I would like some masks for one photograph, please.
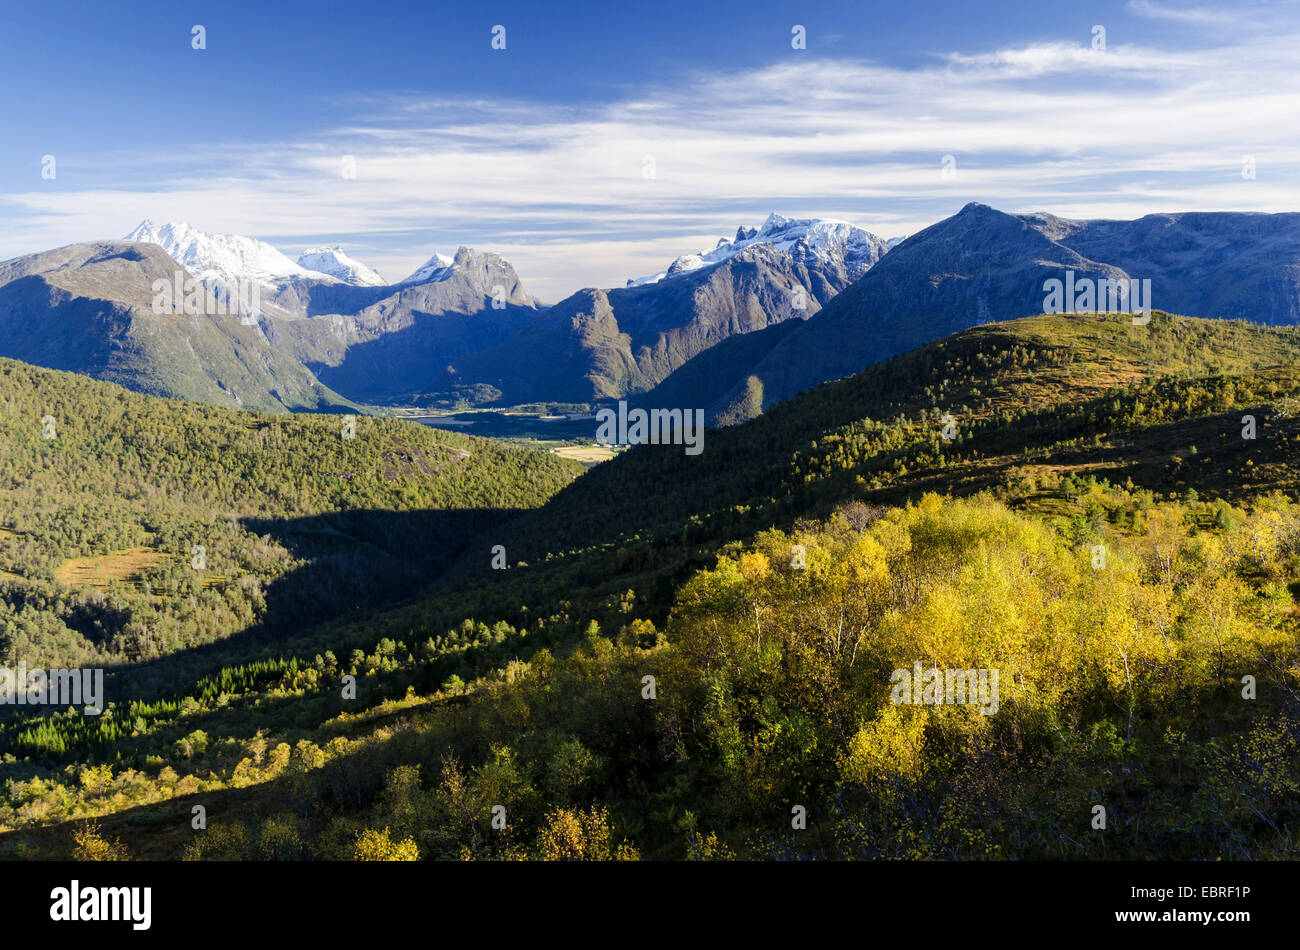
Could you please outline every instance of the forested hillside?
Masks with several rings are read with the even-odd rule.
[[[1300,332],[1157,314],[1146,328],[1119,317],[1046,316],[970,330],[800,396],[739,427],[708,431],[702,455],[686,457],[679,446],[639,446],[597,467],[534,510],[472,528],[436,584],[347,612],[268,602],[261,625],[276,636],[226,637],[218,655],[192,651],[139,664],[133,698],[100,716],[11,714],[0,721],[2,851],[10,856],[286,858],[1168,857],[1294,857],[1300,792],[1299,618]],[[405,493],[419,465],[388,479],[376,445],[349,444],[344,467],[321,419],[274,419],[299,435],[283,464],[232,461],[265,478],[243,496],[241,479],[207,476],[260,519],[292,512],[295,527],[336,528],[343,507],[393,506],[392,531],[430,514]],[[482,443],[360,419],[356,438],[403,434],[408,456],[462,448],[519,477],[511,500],[470,478],[449,499],[497,508],[536,505],[569,478],[569,469]],[[891,671],[915,665],[1000,671],[998,710],[891,702]],[[69,432],[135,471],[168,475],[166,498],[202,488],[205,465],[144,452],[155,420],[125,439],[83,422]],[[6,410],[5,451],[52,487],[89,481],[48,474],[38,410],[32,431]],[[226,460],[222,437],[251,450],[259,431],[225,432],[215,410],[160,404],[211,421],[210,438],[168,442],[182,456]],[[268,472],[287,469],[305,494],[255,509]],[[102,473],[82,504],[131,505],[130,482]],[[24,369],[6,363],[6,405],[37,403]],[[35,490],[16,507],[28,518],[52,518]],[[107,539],[92,551],[147,542],[143,534]],[[29,548],[49,529],[17,527]],[[492,569],[494,544],[505,548],[509,568]],[[193,806],[206,808],[207,829],[192,827]],[[1093,827],[1096,805],[1107,809],[1107,830]],[[30,603],[29,616],[51,617],[49,604]],[[24,574],[59,568],[35,558]]]
[[[430,583],[459,551],[467,536],[522,508],[536,506],[581,472],[581,466],[550,455],[398,421],[358,416],[262,415],[134,394],[110,384],[5,360],[0,362],[0,571],[0,665],[23,659],[30,665],[140,663],[238,634],[282,632],[359,607],[390,602]]]

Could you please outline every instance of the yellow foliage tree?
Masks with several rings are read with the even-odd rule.
[[[357,836],[354,847],[354,858],[358,861],[419,861],[419,848],[415,841],[410,837],[394,842],[387,826],[382,830],[367,829]]]

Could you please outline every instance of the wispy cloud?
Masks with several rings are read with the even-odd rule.
[[[1139,16],[1155,19],[1175,21],[1194,24],[1217,24],[1229,22],[1240,16],[1239,12],[1229,8],[1212,8],[1200,6],[1177,6],[1144,0],[1130,0],[1128,7],[1129,11]]]

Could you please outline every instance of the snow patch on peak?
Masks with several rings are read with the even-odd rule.
[[[252,281],[271,288],[292,278],[322,279],[328,276],[301,267],[271,245],[253,238],[232,234],[214,234],[197,229],[188,223],[168,222],[160,226],[146,219],[124,239],[156,244],[202,283],[219,282],[230,287],[241,281]]]
[[[674,260],[667,272],[667,276],[672,276],[686,271],[695,270],[705,265],[704,259],[699,255],[692,254],[680,256]]]
[[[301,267],[352,285],[361,286],[384,286],[388,283],[375,271],[352,258],[344,252],[340,245],[325,247],[315,247],[306,249],[299,257],[296,263]]]
[[[734,240],[720,238],[713,250],[678,257],[665,271],[645,277],[628,280],[627,287],[656,283],[667,278],[721,262],[756,244],[770,244],[778,251],[806,260],[829,261],[836,258],[844,260],[853,279],[865,272],[886,249],[885,242],[873,234],[848,222],[835,219],[792,219],[774,212],[768,215],[760,228],[739,226]]]
[[[455,260],[443,254],[435,253],[429,260],[404,280],[400,283],[407,284],[426,283],[442,281],[450,277],[454,267]]]

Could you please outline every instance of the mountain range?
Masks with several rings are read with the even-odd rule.
[[[1068,270],[1083,279],[1149,280],[1154,306],[1165,311],[1212,318],[1242,319],[1267,325],[1300,324],[1300,215],[1217,212],[1149,215],[1133,221],[1075,221],[1044,214],[1010,214],[973,202],[954,215],[900,242],[862,277],[804,323],[791,331],[763,330],[758,339],[732,343],[737,358],[725,359],[720,351],[706,366],[685,365],[650,400],[689,391],[713,421],[736,421],[823,382],[848,375],[917,346],[981,324],[1043,313],[1046,281],[1063,278]]]
[[[442,386],[463,392],[476,385],[500,392],[505,404],[542,401],[595,402],[649,391],[683,365],[721,342],[793,320],[807,319],[870,269],[885,254],[885,242],[865,230],[840,222],[786,219],[774,214],[758,229],[739,229],[734,242],[720,241],[714,252],[677,258],[664,273],[629,282],[625,288],[581,290],[544,311],[504,343],[460,361],[442,378]]]
[[[338,246],[309,248],[295,260],[256,238],[206,233],[187,224],[143,222],[122,241],[84,243],[0,263],[0,355],[112,380],[144,392],[258,409],[293,410],[431,402],[500,406],[552,402],[595,404],[625,398],[640,404],[703,407],[713,425],[742,421],[800,392],[965,328],[1043,312],[1046,282],[1072,272],[1078,279],[1149,280],[1155,307],[1173,312],[1278,325],[1300,324],[1300,215],[1211,212],[1149,215],[1133,221],[1077,221],[1046,214],[1010,214],[975,202],[909,238],[886,240],[847,222],[776,215],[620,288],[585,288],[546,308],[528,294],[512,266],[497,254],[461,247],[452,257],[437,253],[404,280],[392,284]],[[228,315],[159,316],[148,309],[155,280],[198,280],[210,301],[230,303]]]
[[[356,408],[354,400],[387,403],[427,388],[434,371],[469,350],[492,346],[521,326],[538,309],[507,261],[462,247],[453,259],[438,255],[403,282],[392,286],[338,248],[312,249],[295,262],[265,242],[237,235],[209,234],[185,224],[144,222],[122,240],[79,244],[0,263],[0,355],[114,381],[145,393],[268,411]],[[156,286],[182,286],[191,279],[202,286],[202,312],[185,316],[155,312]]]

